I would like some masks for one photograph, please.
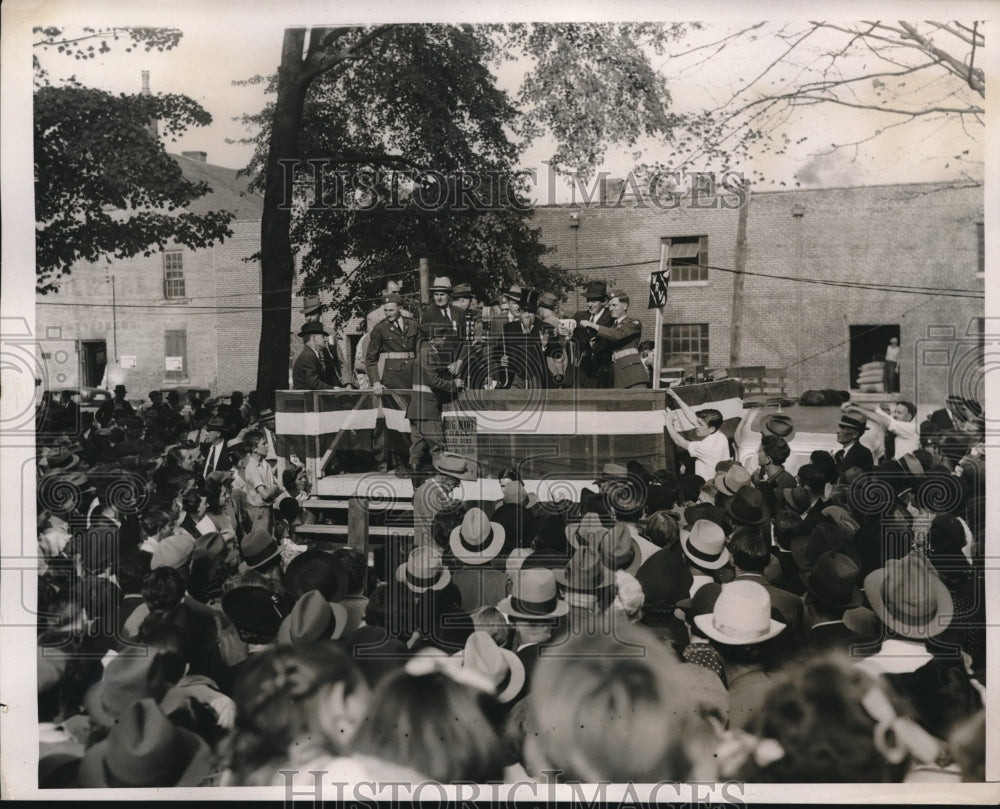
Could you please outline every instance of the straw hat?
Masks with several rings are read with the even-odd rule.
[[[921,640],[938,635],[949,626],[954,615],[954,605],[948,589],[939,579],[931,566],[916,554],[909,554],[901,559],[889,560],[884,568],[872,572],[864,580],[865,595],[878,617],[887,627],[903,637]]]
[[[466,641],[464,650],[456,653],[455,658],[461,658],[462,666],[485,675],[492,684],[498,701],[502,703],[508,703],[517,697],[524,687],[526,680],[526,671],[523,663],[514,652],[500,647],[486,631],[478,630],[471,633]]]
[[[694,523],[690,531],[681,531],[681,545],[685,555],[699,567],[711,570],[722,568],[729,562],[730,555],[725,546],[726,536],[721,527],[712,521],[705,519],[700,519]]]
[[[483,564],[495,558],[503,547],[505,540],[505,529],[501,524],[489,520],[485,512],[478,508],[471,508],[466,513],[461,524],[453,529],[450,536],[450,548],[455,557],[466,564],[476,565]]]
[[[497,609],[508,616],[535,620],[558,617],[568,614],[568,604],[558,598],[555,575],[552,570],[545,568],[532,568],[519,571],[513,576],[511,595],[497,603]]]
[[[710,638],[725,645],[745,645],[761,643],[776,636],[785,628],[785,624],[771,618],[771,599],[766,589],[759,583],[747,580],[738,580],[722,585],[711,614],[695,615],[693,620],[697,627]]]
[[[405,584],[408,588],[417,593],[421,593],[431,590],[442,590],[451,580],[450,571],[444,566],[440,552],[434,548],[423,545],[415,548],[409,555],[406,561],[396,569],[396,580]]]

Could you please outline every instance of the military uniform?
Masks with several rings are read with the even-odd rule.
[[[598,343],[606,344],[612,361],[613,386],[617,388],[650,387],[649,376],[638,349],[641,339],[642,327],[641,322],[627,314],[611,326],[599,325],[596,330]]]
[[[415,321],[407,317],[401,317],[394,323],[384,320],[375,325],[371,333],[366,353],[366,372],[372,384],[379,382],[389,389],[409,390],[412,383],[412,368],[419,332]]]
[[[411,443],[409,459],[411,471],[420,466],[425,450],[433,456],[444,448],[444,435],[441,420],[441,405],[449,401],[459,389],[454,378],[446,368],[453,360],[453,352],[447,348],[438,349],[428,339],[419,342],[413,367],[412,382],[413,393],[406,411],[406,417],[411,425]]]

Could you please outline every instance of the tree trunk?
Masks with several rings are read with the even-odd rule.
[[[288,389],[288,358],[289,354],[292,292],[295,276],[295,265],[290,235],[291,215],[291,199],[286,199],[285,168],[280,161],[298,159],[298,137],[308,84],[303,75],[303,50],[306,30],[288,28],[284,33],[276,106],[266,173],[261,228],[261,329],[256,390],[260,407],[274,407],[276,389]]]

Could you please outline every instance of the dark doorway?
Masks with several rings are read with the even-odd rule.
[[[80,378],[82,387],[98,387],[103,379],[107,362],[106,340],[97,340],[93,341],[80,341]]]
[[[850,325],[849,380],[850,390],[879,393],[895,391],[887,391],[883,382],[885,378],[881,371],[884,366],[887,348],[894,337],[899,345],[900,335],[900,327],[896,325]],[[890,386],[899,391],[898,376]]]

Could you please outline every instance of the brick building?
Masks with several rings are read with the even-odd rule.
[[[891,336],[900,338],[900,395],[921,404],[939,404],[950,391],[984,400],[981,349],[984,316],[984,291],[983,190],[980,185],[914,184],[754,193],[750,201],[747,220],[744,288],[741,296],[742,326],[738,364],[785,369],[787,389],[791,395],[818,388],[854,389],[860,364],[882,356]],[[671,262],[669,297],[664,313],[664,364],[699,363],[709,368],[730,367],[730,337],[734,314],[733,290],[739,202],[732,195],[702,199],[696,209],[687,198],[673,211],[610,194],[605,205],[539,207],[533,221],[541,229],[542,241],[553,249],[546,260],[625,289],[632,299],[630,312],[642,320],[645,338],[653,340],[654,310],[647,309],[649,272],[658,269],[662,245]],[[914,293],[919,290],[972,290],[965,297]],[[580,290],[564,306],[569,312],[584,308]],[[892,289],[878,291],[839,284],[881,284]]]
[[[255,379],[260,312],[260,263],[246,260],[260,248],[261,196],[247,191],[247,179],[234,170],[208,164],[205,152],[187,152],[175,157],[187,179],[208,182],[212,191],[189,205],[188,210],[197,213],[220,209],[234,212],[231,237],[214,247],[197,250],[178,245],[146,257],[77,264],[61,282],[58,292],[36,298],[36,332],[42,344],[46,381],[49,388],[125,384],[131,398],[144,397],[149,390],[172,387],[208,388],[220,393],[245,388]]]

